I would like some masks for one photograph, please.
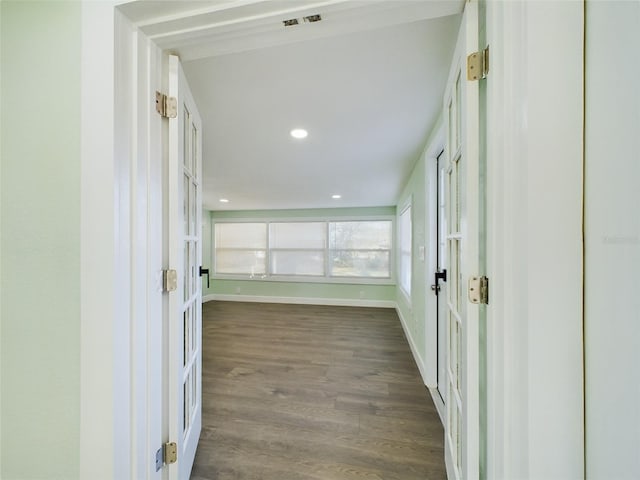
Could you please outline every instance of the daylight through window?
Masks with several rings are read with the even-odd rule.
[[[252,278],[315,277],[321,279],[391,279],[391,260],[393,225],[391,220],[356,220],[352,221],[246,222],[227,222],[214,224],[214,261],[216,274],[246,276]]]
[[[399,284],[401,289],[408,298],[411,299],[412,267],[412,231],[411,206],[409,203],[403,210],[399,218],[399,278]]]

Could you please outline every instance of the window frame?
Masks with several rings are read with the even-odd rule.
[[[211,228],[212,278],[222,280],[238,280],[280,282],[309,283],[344,284],[389,285],[396,285],[396,215],[373,215],[375,216],[298,217],[284,218],[280,217],[250,218],[211,218]],[[391,246],[389,250],[389,277],[364,277],[330,276],[329,241],[329,224],[333,222],[357,222],[359,221],[387,221],[391,223]],[[270,223],[317,223],[322,222],[326,224],[325,261],[325,276],[309,275],[289,275],[271,274]],[[224,223],[265,223],[267,230],[267,257],[266,261],[267,269],[265,275],[237,274],[216,274],[216,254],[215,225]]]
[[[398,258],[397,261],[398,268],[397,283],[398,288],[409,306],[411,305],[413,282],[413,208],[413,200],[410,196],[402,205],[398,215],[397,228],[397,245],[396,250]],[[402,283],[403,273],[401,270],[403,265],[402,260],[403,256],[407,253],[403,249],[403,240],[401,231],[402,227],[401,217],[403,216],[408,209],[409,211],[409,236],[408,240],[409,248],[408,252],[409,262],[409,291],[407,291]]]

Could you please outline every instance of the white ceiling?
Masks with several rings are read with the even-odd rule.
[[[439,114],[444,87],[464,1],[457,0],[279,1],[221,0],[204,2],[136,1],[122,6],[122,11],[162,47],[179,55],[203,120],[204,208],[215,210],[313,208],[395,205],[406,181]],[[323,21],[284,28],[282,20],[320,13]],[[295,140],[289,136],[290,129],[301,126],[310,132],[305,140]],[[332,194],[342,194],[341,200],[331,199]],[[219,203],[220,198],[230,199],[228,204]]]

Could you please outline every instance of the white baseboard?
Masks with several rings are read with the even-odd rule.
[[[401,310],[396,303],[395,308],[398,316],[408,342],[416,364],[419,370],[424,384],[427,385],[426,376],[426,371],[424,361],[420,355],[407,323],[403,315]]]
[[[429,391],[440,418],[442,424],[444,425],[445,406],[443,401],[437,389],[438,388],[431,388],[430,386]]]
[[[386,300],[350,299],[321,298],[307,297],[289,297],[267,296],[241,295],[237,294],[210,294],[203,297],[203,302],[214,301],[212,300],[225,301],[268,303],[300,304],[313,305],[342,306],[369,307],[382,308],[395,308],[396,304],[394,301]]]

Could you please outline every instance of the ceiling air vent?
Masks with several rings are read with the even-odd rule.
[[[307,23],[313,23],[318,22],[322,20],[321,14],[315,14],[313,15],[306,16],[301,19],[294,18],[292,19],[284,20],[283,23],[285,27],[296,26],[294,25],[299,25],[301,21]]]
[[[312,15],[304,17],[304,21],[310,23],[318,22],[322,20],[322,19],[320,14],[314,14],[316,15]]]

